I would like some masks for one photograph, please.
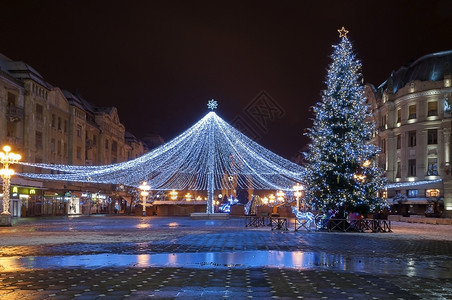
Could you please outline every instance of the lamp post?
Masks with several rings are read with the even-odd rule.
[[[3,210],[1,214],[1,220],[0,224],[4,226],[11,226],[11,214],[9,210],[10,194],[10,178],[14,173],[14,169],[9,169],[9,165],[15,163],[21,159],[21,155],[11,152],[11,146],[4,146],[2,151],[0,151],[0,161],[3,165],[3,167],[0,171],[0,175],[2,179],[3,183]]]
[[[170,195],[170,199],[173,200],[177,200],[178,194],[178,192],[174,190],[173,190],[168,194]]]
[[[144,216],[146,216],[146,199],[149,194],[150,186],[146,183],[148,182],[144,181],[143,182],[139,187],[139,188],[141,191],[140,195],[143,197],[142,202],[143,209],[142,214]]]
[[[293,186],[294,194],[294,195],[296,198],[296,205],[298,211],[299,209],[299,199],[302,195],[303,186],[301,186],[298,182],[297,184]],[[303,211],[305,207],[303,202]]]
[[[277,198],[278,202],[282,203],[283,201],[284,203],[284,199],[285,195],[284,191],[280,190],[279,190],[276,195],[277,195]]]

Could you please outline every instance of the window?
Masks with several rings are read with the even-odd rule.
[[[55,148],[56,150],[55,144],[55,140],[53,137],[51,140],[51,153],[55,153]]]
[[[413,177],[416,176],[416,161],[415,159],[412,159],[408,160],[408,175],[409,177]]]
[[[76,130],[77,137],[81,137],[82,132],[82,128],[81,125],[77,125],[77,132]]]
[[[408,119],[416,119],[416,105],[410,105],[409,108],[409,114]]]
[[[59,141],[57,143],[57,154],[61,156],[62,152],[62,143],[63,142]]]
[[[437,129],[429,129],[428,132],[428,144],[437,144]]]
[[[430,176],[437,176],[438,174],[438,167],[437,158],[428,158],[428,164],[427,175]]]
[[[396,176],[396,178],[401,178],[401,163],[399,160],[397,163]]]
[[[397,112],[397,123],[401,123],[401,109],[398,109]]]
[[[79,145],[76,149],[76,157],[77,159],[81,159],[81,148]]]
[[[412,147],[416,146],[416,131],[412,131],[408,132],[408,147]]]
[[[397,135],[396,141],[396,145],[397,149],[400,149],[401,147],[401,136],[399,135]]]
[[[386,139],[382,139],[381,142],[381,147],[382,153],[386,153]]]
[[[15,106],[16,100],[16,95],[12,93],[8,92],[8,105],[10,105]]]
[[[54,128],[55,128],[56,122],[56,118],[55,114],[52,114],[51,117],[51,127]]]
[[[427,189],[425,190],[426,194],[426,197],[439,197],[440,195],[440,190],[438,189]]]
[[[387,116],[385,113],[382,117],[381,124],[382,128],[385,129],[386,129],[387,121]]]
[[[42,149],[43,147],[42,132],[36,131],[35,134],[35,147],[38,149]]]
[[[62,129],[62,126],[61,121],[62,121],[60,117],[58,117],[57,125],[57,129],[60,130]]]
[[[36,119],[40,121],[44,120],[43,119],[43,106],[39,104],[36,104]]]
[[[117,149],[118,147],[117,148],[117,143],[116,141],[112,141],[112,145],[111,150],[113,155],[117,155],[117,151],[118,153]]]
[[[428,116],[437,116],[438,114],[438,105],[437,101],[432,101],[434,102],[428,102]]]
[[[418,195],[418,190],[412,189],[408,190],[407,191],[407,197],[410,198],[416,198]]]

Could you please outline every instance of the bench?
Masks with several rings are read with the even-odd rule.
[[[339,230],[346,232],[347,231],[355,230],[361,232],[371,231],[372,232],[392,232],[391,227],[391,223],[389,220],[381,219],[361,219],[357,220],[335,219],[328,219],[328,231]]]
[[[261,213],[260,216],[256,215],[249,215],[245,216],[245,227],[256,227],[265,226],[270,223],[269,221],[265,222],[270,218],[268,215],[268,213]]]
[[[284,217],[272,217],[270,218],[271,230],[280,230],[287,231],[288,229],[288,218]]]

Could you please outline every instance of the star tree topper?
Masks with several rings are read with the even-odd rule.
[[[218,105],[218,102],[213,99],[212,99],[210,100],[209,100],[207,105],[208,109],[212,110],[212,111],[216,109],[217,109]]]
[[[337,30],[339,33],[339,37],[342,37],[347,38],[347,34],[350,32],[343,27],[345,26],[342,26],[342,28]]]

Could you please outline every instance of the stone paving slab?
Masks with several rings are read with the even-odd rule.
[[[429,279],[404,276],[387,276],[383,277],[360,273],[331,272],[327,271],[282,269],[271,268],[231,269],[225,270],[215,269],[154,268],[130,268],[126,269],[109,269],[87,270],[74,269],[66,270],[36,270],[18,273],[0,273],[0,297],[5,300],[14,299],[41,299],[45,298],[66,299],[138,299],[151,297],[158,298],[184,298],[188,297],[199,298],[267,298],[361,299],[451,299],[452,281]],[[40,278],[45,280],[35,280]]]
[[[98,268],[94,269],[68,268],[17,270],[5,271],[0,267],[0,299],[147,299],[151,298],[168,299],[178,298],[187,299],[249,298],[310,299],[452,299],[452,227],[443,225],[403,224],[393,223],[393,233],[294,232],[292,227],[289,232],[272,231],[268,228],[245,228],[244,219],[216,220],[203,221],[184,218],[119,217],[99,217],[24,219],[9,228],[0,228],[0,257],[13,259],[17,256],[32,259],[37,256],[86,255],[105,253],[137,255],[141,254],[261,251],[280,251],[323,252],[342,257],[370,259],[381,258],[381,262],[388,262],[407,271],[395,274],[385,271],[383,265],[374,267],[381,272],[348,272],[322,266],[312,269],[277,267],[218,267],[211,263],[199,268],[149,267]]]

